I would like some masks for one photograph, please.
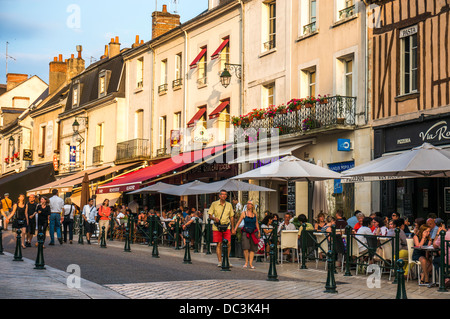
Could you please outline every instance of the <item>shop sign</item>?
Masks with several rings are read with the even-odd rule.
[[[384,152],[391,152],[411,149],[411,148],[420,146],[425,142],[436,146],[441,145],[450,144],[450,117],[446,117],[446,118],[429,121],[420,122],[411,124],[406,124],[399,126],[384,129]]]
[[[28,149],[24,149],[23,152],[23,157],[22,157],[24,161],[32,161],[33,159],[33,150]]]
[[[353,161],[347,161],[349,162],[333,163],[328,164],[328,168],[333,171],[339,173],[351,169],[355,167],[355,162]]]
[[[351,151],[351,143],[350,139],[338,139],[338,151]]]

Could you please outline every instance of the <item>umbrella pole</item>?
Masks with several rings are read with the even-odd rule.
[[[162,217],[162,193],[160,193],[160,211]]]

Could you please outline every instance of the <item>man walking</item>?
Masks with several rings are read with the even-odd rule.
[[[53,188],[52,193],[53,196],[49,199],[50,203],[50,208],[51,212],[50,219],[50,241],[49,245],[54,245],[54,233],[56,228],[58,242],[62,245],[61,220],[63,215],[64,205],[64,200],[58,196],[58,190]]]
[[[97,209],[94,205],[94,202],[92,198],[90,198],[88,204],[84,206],[82,214],[85,222],[86,236],[87,242],[90,246],[91,242],[90,241],[92,234],[95,232],[96,224]]]
[[[210,219],[214,221],[213,228],[213,242],[217,243],[216,252],[219,263],[218,262],[218,267],[221,267],[222,259],[222,241],[225,237],[230,243],[231,239],[231,229],[234,229],[234,213],[233,209],[232,204],[226,201],[228,193],[224,190],[219,191],[219,200],[212,203],[208,213],[209,213]],[[217,225],[227,225],[228,227],[223,231],[219,231]],[[231,250],[231,245],[228,245],[228,257]]]

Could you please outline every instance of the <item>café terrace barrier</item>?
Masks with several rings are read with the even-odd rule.
[[[385,271],[387,269],[390,275],[393,271],[395,275],[393,283],[397,283],[397,264],[399,248],[399,230],[397,229],[395,233],[395,237],[386,236],[364,235],[353,234],[350,226],[338,231],[333,224],[331,232],[324,232],[322,233],[311,230],[306,230],[306,224],[299,227],[303,227],[300,238],[301,254],[301,264],[300,269],[307,269],[307,260],[314,260],[316,263],[316,268],[320,253],[328,257],[328,251],[332,251],[332,263],[335,264],[337,260],[337,256],[342,256],[341,262],[343,272],[345,264],[345,272],[344,276],[352,276],[351,269],[354,268],[357,276],[360,269],[367,269],[371,263],[377,263]]]

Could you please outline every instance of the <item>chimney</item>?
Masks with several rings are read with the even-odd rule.
[[[164,34],[177,27],[180,25],[180,15],[172,14],[167,11],[167,5],[163,5],[162,12],[156,11],[152,13],[152,39],[156,38],[163,34]]]
[[[138,47],[139,46],[143,44],[144,42],[144,40],[139,41],[141,40],[139,40],[139,35],[136,35],[135,41],[136,42],[132,44],[132,48]]]
[[[104,54],[108,57],[111,58],[119,54],[120,54],[120,47],[119,38],[117,35],[114,40],[114,38],[111,38],[111,42],[109,44],[109,55]]]
[[[6,90],[9,91],[21,83],[27,80],[28,79],[28,75],[26,74],[22,74],[8,73],[6,77],[7,77],[7,85]]]
[[[67,64],[67,63],[63,61],[63,58],[62,54],[59,54],[59,58],[55,56],[53,61],[49,63],[49,94],[50,94],[54,93],[56,89],[60,87],[66,80],[68,71]]]
[[[67,74],[67,78],[65,79],[69,80],[84,71],[85,67],[85,62],[83,58],[82,60],[82,47],[81,45],[77,45],[77,49],[78,55],[76,59],[73,53],[70,59],[68,59],[67,66],[68,69]]]

